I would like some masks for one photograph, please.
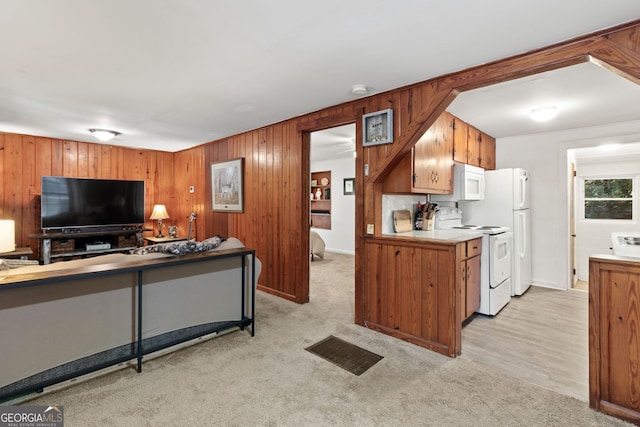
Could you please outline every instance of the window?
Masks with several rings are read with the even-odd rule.
[[[584,179],[584,219],[633,220],[633,178],[616,178],[614,179]]]

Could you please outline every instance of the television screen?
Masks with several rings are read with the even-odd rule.
[[[56,229],[90,227],[94,228],[116,226],[135,225],[144,224],[144,181],[93,179],[44,176],[42,180],[41,195],[41,229]]]

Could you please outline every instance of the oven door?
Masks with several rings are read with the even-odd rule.
[[[507,232],[488,236],[489,242],[489,275],[490,287],[494,288],[511,276],[512,256],[512,232]]]

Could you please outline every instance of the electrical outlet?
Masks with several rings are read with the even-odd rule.
[[[367,224],[367,234],[374,234],[374,224]]]
[[[192,193],[196,192],[195,191],[195,186],[190,186],[189,188],[189,192]]]

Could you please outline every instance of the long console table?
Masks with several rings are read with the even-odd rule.
[[[12,370],[36,370],[30,375],[9,381],[3,377],[0,386],[0,401],[18,395],[35,391],[42,391],[44,387],[130,360],[137,359],[137,371],[141,372],[144,355],[206,335],[236,327],[243,331],[248,326],[253,337],[255,333],[255,298],[256,264],[255,249],[238,248],[158,258],[142,259],[131,256],[135,260],[114,264],[100,264],[71,269],[64,269],[9,276],[0,282],[0,332],[28,343],[29,348],[20,350],[5,346],[0,349],[0,357],[7,374]],[[86,320],[87,324],[78,326],[87,341],[98,340],[102,334],[106,337],[99,344],[107,347],[94,354],[85,354],[92,344],[82,345],[83,337],[68,329],[75,327],[76,319],[59,320],[55,317],[67,313],[61,303],[82,313],[89,313],[86,319],[77,319],[78,324]],[[63,334],[59,351],[66,353],[53,361],[45,359],[53,354],[51,342],[59,340],[48,335]],[[201,313],[203,307],[216,306],[218,310],[225,311],[229,303],[241,306],[228,308],[234,315],[222,314],[218,319],[214,313]],[[161,324],[177,310],[181,310],[188,320],[170,320],[179,326],[172,330],[173,323]],[[105,322],[101,315],[119,322],[116,329],[105,325],[99,330],[94,330]],[[31,318],[40,316],[50,319],[51,324],[60,321],[60,325],[41,324]],[[54,305],[50,313],[41,315],[42,305],[48,303]],[[29,362],[20,359],[26,356],[38,358],[35,369]],[[50,287],[51,297],[41,297],[43,287]],[[158,325],[145,325],[145,318],[158,319]],[[240,285],[221,282],[234,282],[239,267],[240,273]],[[107,343],[109,333],[116,336],[116,342]],[[89,307],[78,307],[84,298]],[[201,301],[203,294],[208,294],[210,301]],[[114,292],[119,293],[121,300],[113,299]],[[239,294],[239,298],[231,296],[234,292]],[[98,319],[89,318],[95,313]],[[192,308],[199,311],[191,314]],[[66,326],[67,330],[57,330]]]

